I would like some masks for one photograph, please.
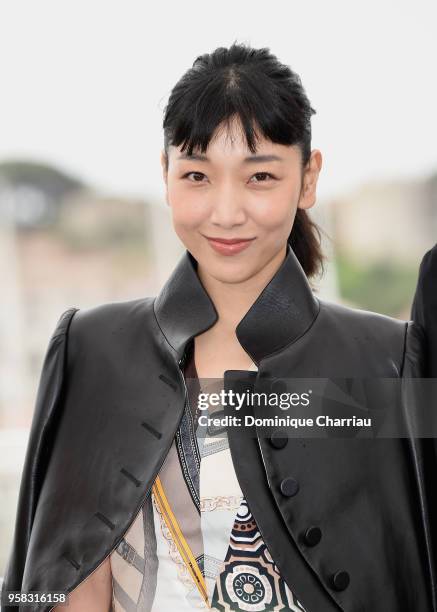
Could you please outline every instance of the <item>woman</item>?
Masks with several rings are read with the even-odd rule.
[[[311,149],[311,107],[298,76],[268,51],[235,44],[198,58],[172,91],[164,118],[165,147],[161,158],[167,198],[176,232],[187,250],[158,296],[64,312],[53,334],[43,369],[22,481],[14,544],[6,573],[4,591],[69,591],[70,610],[187,610],[204,606],[219,610],[304,610],[308,612],[436,610],[434,461],[417,439],[359,437],[355,435],[289,438],[289,432],[278,426],[270,435],[238,436],[237,428],[227,427],[227,444],[199,455],[207,439],[198,433],[194,402],[204,379],[223,379],[225,389],[278,389],[278,378],[394,378],[422,376],[423,368],[423,334],[419,325],[317,299],[308,281],[323,267],[318,231],[306,212],[314,204],[322,159],[320,151]],[[236,502],[214,514],[201,503],[219,498]],[[25,607],[31,610],[51,610],[53,603]],[[255,417],[261,414],[257,407],[245,406]],[[198,377],[198,389],[185,383]]]

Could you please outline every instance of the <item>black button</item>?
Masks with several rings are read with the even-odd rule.
[[[282,494],[289,497],[293,496],[297,493],[299,489],[299,486],[298,481],[291,477],[289,477],[282,480],[280,487]]]
[[[288,438],[285,431],[283,430],[278,430],[273,432],[270,438],[270,442],[273,447],[277,449],[281,449],[281,448],[285,447],[288,441]]]
[[[348,572],[344,571],[338,571],[331,576],[331,584],[334,589],[338,591],[341,591],[347,588],[348,584],[349,586],[350,578]]]
[[[311,526],[306,530],[304,535],[306,544],[309,546],[313,546],[317,545],[320,541],[322,536],[322,533],[319,527],[313,526]]]

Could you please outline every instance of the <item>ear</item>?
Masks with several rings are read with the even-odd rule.
[[[322,167],[322,153],[316,149],[311,152],[310,158],[304,170],[302,181],[302,186],[298,204],[298,208],[305,209],[311,208],[316,203],[316,191],[318,178]]]
[[[162,150],[161,149],[160,160],[162,171],[163,178],[165,185],[165,200],[167,205],[169,205],[168,196],[168,179],[167,162],[165,152],[166,151]]]
[[[161,150],[160,156],[160,160],[162,171],[164,182],[167,183],[167,177],[166,158],[165,151],[163,150]]]

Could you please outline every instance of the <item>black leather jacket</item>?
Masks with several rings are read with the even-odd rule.
[[[419,272],[418,280],[411,311],[411,317],[414,321],[418,322],[425,332],[427,344],[426,350],[427,376],[437,378],[437,243],[433,248],[426,252],[421,262]]]
[[[4,582],[5,591],[71,591],[98,567],[117,545],[139,511],[166,456],[183,413],[186,389],[181,368],[190,340],[216,323],[217,313],[198,277],[194,258],[186,251],[158,296],[82,309],[70,308],[61,317],[52,336],[44,362],[22,479],[14,540]],[[230,435],[230,445],[238,480],[264,539],[280,571],[308,612],[436,612],[436,447],[434,439],[308,439],[298,438],[279,445],[272,439],[246,437],[236,446]],[[423,375],[423,330],[418,324],[346,307],[317,298],[290,247],[284,262],[236,328],[237,339],[258,366],[254,382],[264,377],[419,377]],[[300,485],[296,495],[287,496],[280,484],[291,477]],[[321,540],[311,547],[307,529],[316,526],[321,530]],[[23,610],[51,610],[52,604],[19,607]]]

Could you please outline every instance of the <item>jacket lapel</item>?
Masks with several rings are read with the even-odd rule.
[[[312,291],[304,272],[291,247],[287,245],[286,257],[273,277],[260,294],[236,328],[236,334],[240,344],[257,365],[265,358],[291,343],[304,334],[311,325],[319,312],[319,303]],[[217,320],[218,315],[212,301],[203,286],[197,274],[197,262],[188,250],[186,251],[156,299],[154,305],[156,319],[164,335],[176,353],[178,360],[182,358],[188,342],[194,337],[212,327]]]

